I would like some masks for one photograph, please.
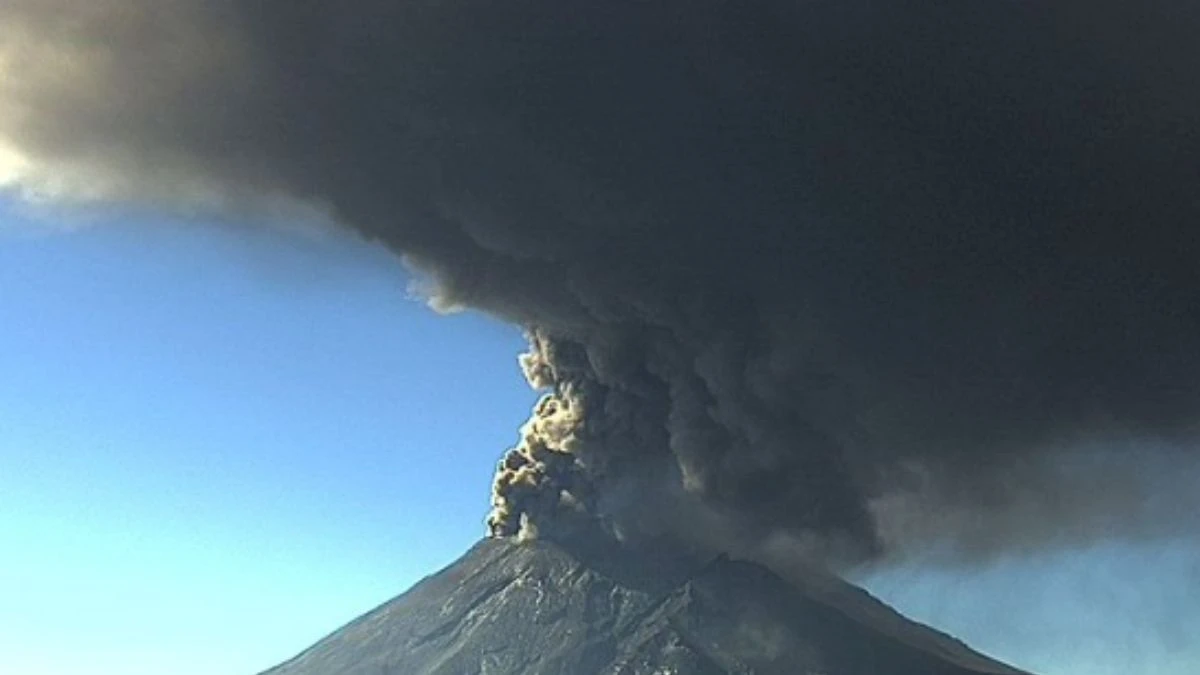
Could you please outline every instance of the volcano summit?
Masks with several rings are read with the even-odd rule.
[[[790,583],[760,565],[719,556],[696,565],[640,558],[617,550],[580,552],[544,539],[528,542],[493,537],[480,542],[455,563],[415,585],[411,590],[354,620],[299,655],[261,675],[861,675],[1027,675],[977,653],[956,640],[904,618],[856,587],[817,572]]]

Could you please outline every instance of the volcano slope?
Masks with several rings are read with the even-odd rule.
[[[1016,675],[1027,674],[978,654],[954,639],[906,619],[854,586],[814,572],[811,579],[788,582],[761,565],[720,557],[691,566],[609,552],[583,554],[549,541],[517,542],[510,539],[485,539],[448,567],[418,583],[411,590],[356,619],[297,656],[261,675]]]

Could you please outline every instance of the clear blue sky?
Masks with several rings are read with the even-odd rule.
[[[514,361],[524,342],[517,330],[476,315],[437,316],[407,294],[408,276],[391,255],[349,237],[109,214],[67,231],[31,221],[9,200],[0,202],[0,673],[19,675],[248,675],[289,657],[333,629],[452,560],[481,535],[491,469],[522,423],[533,398]],[[1193,675],[1200,670],[1200,557],[1190,545],[1174,544],[1135,549],[1109,548],[956,571],[897,569],[865,579],[871,588],[906,612],[938,624],[978,647],[1049,675]],[[1141,583],[1149,573],[1163,583]]]

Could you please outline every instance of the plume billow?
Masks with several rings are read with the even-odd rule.
[[[629,542],[674,538],[681,546],[758,552],[783,538],[836,565],[939,548],[962,560],[1110,538],[1195,535],[1195,434],[1200,373],[1195,180],[1200,89],[1195,86],[1197,12],[1167,0],[1142,3],[871,1],[642,2],[562,0],[403,2],[132,0],[7,0],[0,12],[0,175],[27,190],[64,198],[137,200],[189,208],[254,210],[284,201],[305,205],[390,247],[429,277],[437,303],[477,308],[529,329],[529,382],[548,392],[497,473],[488,525],[492,534],[529,536],[583,528]]]

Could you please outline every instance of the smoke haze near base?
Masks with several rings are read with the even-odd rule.
[[[31,195],[61,199],[135,200],[169,208],[254,209],[283,202],[304,204],[394,249],[430,278],[439,304],[477,308],[530,329],[537,368],[530,380],[575,401],[583,416],[562,440],[574,488],[550,481],[550,514],[566,500],[607,518],[616,531],[740,542],[795,541],[841,562],[943,549],[951,559],[977,559],[1040,547],[1195,534],[1200,347],[1196,169],[1200,164],[1199,12],[1183,2],[816,1],[688,2],[273,0],[245,3],[186,0],[10,0],[0,7],[0,177]],[[546,519],[530,501],[507,512]]]

